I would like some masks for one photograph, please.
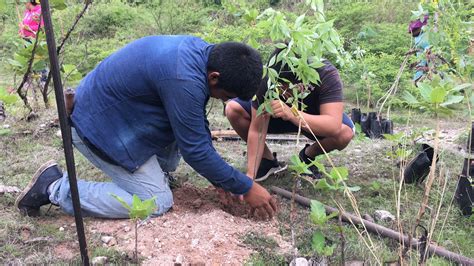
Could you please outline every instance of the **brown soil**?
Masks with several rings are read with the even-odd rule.
[[[150,219],[142,223],[138,229],[138,249],[144,265],[174,265],[178,256],[182,258],[184,265],[202,265],[241,264],[248,259],[253,250],[243,244],[243,237],[249,232],[255,232],[273,239],[278,243],[282,253],[287,253],[290,249],[291,244],[283,239],[279,233],[278,226],[276,219],[269,221],[258,221],[248,217],[248,207],[242,204],[238,204],[231,207],[225,207],[219,202],[217,192],[212,188],[200,189],[187,184],[173,192],[175,204],[171,211],[162,216]],[[124,252],[133,258],[134,246],[134,223],[129,220],[115,220],[93,219],[87,222],[86,227],[89,239],[104,236],[111,236],[115,238],[103,246],[108,246]],[[64,246],[56,250],[58,257],[70,257],[70,251]],[[66,230],[76,230],[72,223]],[[67,219],[70,224],[73,220]]]

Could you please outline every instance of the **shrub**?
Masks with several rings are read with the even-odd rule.
[[[135,29],[136,23],[139,22],[140,16],[135,9],[120,1],[116,0],[113,0],[108,3],[95,4],[91,6],[89,11],[86,16],[83,17],[82,25],[79,30],[81,32],[87,37],[92,38],[113,38],[118,30],[123,29]]]

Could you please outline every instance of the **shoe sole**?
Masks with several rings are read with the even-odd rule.
[[[30,190],[32,187],[36,182],[39,176],[47,169],[53,166],[57,165],[57,162],[53,160],[50,160],[42,165],[34,174],[32,179],[26,187],[17,198],[15,202],[15,205],[17,209],[21,212],[22,212],[22,209],[20,209],[19,204],[22,199],[23,201],[23,199]]]
[[[287,169],[288,165],[284,165],[283,167],[275,167],[270,169],[267,173],[267,174],[259,178],[255,179],[256,182],[260,182],[266,180],[270,175],[277,174]]]

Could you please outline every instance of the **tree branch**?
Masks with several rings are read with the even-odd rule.
[[[31,72],[32,67],[35,55],[38,42],[39,36],[41,32],[41,25],[40,23],[36,34],[34,43],[30,58],[28,62],[28,66],[26,71],[21,82],[16,91],[20,97],[23,101],[25,105],[29,110],[30,112],[33,111],[32,108],[28,102],[28,100],[26,94],[27,93],[23,93],[23,88],[28,79]],[[40,22],[41,20],[42,16],[40,14]]]
[[[60,44],[57,48],[57,54],[59,55],[63,47],[73,31],[76,27],[80,19],[81,19],[88,8],[92,1],[90,0],[86,0],[85,3],[84,7],[81,12],[77,15],[75,21],[62,40]],[[49,95],[48,88],[48,87],[52,77],[51,72],[49,71],[47,79],[42,90],[43,98],[47,98],[48,93]]]

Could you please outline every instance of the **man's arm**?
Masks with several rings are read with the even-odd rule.
[[[265,145],[266,136],[268,128],[270,117],[268,114],[262,114],[258,116],[256,115],[257,111],[252,105],[251,112],[251,121],[248,133],[247,140],[247,154],[248,158],[247,165],[247,175],[253,179],[255,179],[256,173],[260,164]]]
[[[201,88],[195,86],[195,82],[178,80],[171,80],[173,81],[163,82],[160,94],[171,124],[172,129],[182,155],[185,161],[195,170],[201,175],[205,177],[214,185],[238,195],[244,195],[244,199],[251,206],[252,210],[264,216],[272,217],[276,211],[276,200],[269,194],[267,190],[256,183],[248,177],[226,163],[217,153],[213,147],[209,130],[206,125],[205,118],[205,109],[206,97]]]
[[[303,130],[310,132],[312,131],[315,135],[328,137],[336,135],[340,131],[342,124],[343,103],[339,102],[327,103],[320,105],[320,115],[315,115],[306,113],[303,111],[298,111],[299,115],[297,117],[292,113],[291,108],[281,101],[275,99],[272,103],[272,107],[275,117],[281,118],[290,122],[299,127],[300,120],[303,120],[301,124]]]
[[[207,98],[204,88],[197,82],[185,80],[170,80],[168,81],[163,81],[160,87],[159,92],[169,120],[172,130],[180,151],[185,161],[197,172],[206,178],[213,184],[235,194],[244,194],[248,192],[252,185],[252,181],[242,173],[229,165],[221,158],[212,145],[212,141],[209,130],[206,124],[205,113],[205,106]]]

